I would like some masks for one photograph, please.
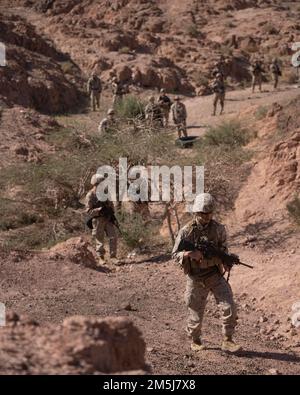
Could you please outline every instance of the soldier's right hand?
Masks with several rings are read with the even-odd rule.
[[[203,257],[203,255],[200,250],[196,250],[194,251],[189,251],[185,252],[184,256],[196,261],[202,261]]]

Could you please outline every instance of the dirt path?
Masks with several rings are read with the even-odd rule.
[[[225,109],[223,115],[212,116],[213,105],[212,107],[213,96],[207,96],[201,97],[194,99],[190,99],[183,101],[186,105],[188,114],[188,125],[190,135],[200,136],[204,134],[208,127],[215,126],[223,121],[236,117],[241,111],[249,109],[251,106],[256,107],[260,106],[267,107],[276,102],[283,105],[300,94],[300,87],[288,85],[283,85],[275,92],[270,84],[265,84],[263,93],[251,93],[251,89],[230,91],[226,95]],[[219,115],[219,107],[217,112]]]
[[[209,349],[198,355],[189,349],[189,342],[184,331],[186,315],[183,299],[185,280],[182,273],[168,257],[162,256],[153,261],[136,262],[131,265],[123,265],[115,271],[99,272],[73,264],[67,261],[49,261],[44,255],[20,262],[1,262],[1,271],[6,281],[2,284],[0,298],[11,308],[18,312],[27,314],[41,322],[59,322],[70,315],[101,316],[128,316],[142,330],[147,346],[147,360],[151,363],[154,373],[167,374],[268,374],[270,369],[277,369],[279,373],[299,373],[300,355],[281,348],[280,344],[263,340],[259,332],[259,328],[253,327],[262,313],[257,309],[240,309],[236,338],[243,346],[245,351],[238,356],[230,356],[220,351],[221,334],[220,322],[214,301],[210,298],[204,324],[203,336]],[[246,301],[240,295],[237,299],[239,306]],[[129,303],[133,311],[127,311],[123,308]]]

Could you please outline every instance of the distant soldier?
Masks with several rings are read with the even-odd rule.
[[[173,248],[172,256],[183,271],[186,276],[186,284],[185,301],[188,308],[188,318],[186,331],[192,339],[191,348],[194,351],[201,351],[206,348],[202,341],[202,324],[207,298],[210,292],[213,294],[222,314],[222,331],[223,335],[222,350],[233,353],[241,350],[241,347],[233,341],[234,330],[237,323],[237,318],[236,307],[233,298],[233,294],[230,285],[223,277],[224,271],[230,271],[230,267],[225,266],[220,258],[216,257],[206,258],[196,247],[192,252],[181,247],[184,242],[194,245],[203,240],[211,242],[215,247],[227,252],[226,233],[225,227],[213,219],[213,215],[215,207],[215,202],[212,196],[208,193],[204,193],[196,196],[193,207],[194,219],[180,229]]]
[[[155,100],[154,96],[150,96],[149,99],[148,103],[145,108],[145,118],[146,120],[151,126],[156,127],[162,127],[163,125],[163,114],[159,104],[154,102],[156,101]]]
[[[218,75],[216,74],[222,74],[223,78],[227,77],[226,76],[226,66],[225,59],[223,55],[221,55],[218,61],[214,63],[214,66],[212,72],[212,76],[215,77]]]
[[[213,111],[212,115],[215,116],[218,102],[220,102],[221,109],[220,114],[221,116],[222,114],[224,109],[225,99],[225,84],[223,79],[223,75],[220,73],[218,73],[213,81],[211,85],[211,87],[214,93],[213,107]]]
[[[177,128],[178,136],[180,139],[181,137],[183,132],[184,137],[187,137],[187,130],[186,123],[187,115],[186,106],[181,101],[179,96],[174,97],[174,103],[171,107],[172,114],[173,118],[173,121]]]
[[[86,197],[86,212],[88,216],[86,222],[88,227],[92,229],[92,234],[96,241],[96,251],[99,257],[99,263],[104,265],[105,261],[104,237],[105,233],[109,239],[110,256],[112,263],[117,263],[116,259],[117,251],[117,238],[116,219],[114,215],[114,207],[112,202],[108,200],[103,202],[99,200],[96,193],[98,185],[105,179],[99,173],[92,176],[91,182],[92,188],[88,193]]]
[[[102,120],[99,125],[98,130],[100,134],[105,133],[107,132],[116,126],[116,124],[115,113],[113,109],[109,109],[107,112],[107,117]]]
[[[263,73],[265,72],[262,65],[262,62],[258,60],[257,60],[252,63],[250,67],[250,71],[252,75],[252,92],[253,94],[255,90],[255,86],[258,85],[259,87],[260,92],[262,92],[262,83]]]
[[[91,107],[95,112],[96,110],[96,105],[99,110],[100,106],[100,97],[102,90],[101,80],[99,79],[97,75],[93,72],[87,83],[87,91],[90,97],[91,103]]]
[[[113,77],[112,81],[112,85],[113,101],[113,107],[114,107],[122,101],[124,93],[125,93],[124,88],[122,82],[117,79],[117,77]]]
[[[282,74],[280,67],[276,58],[274,58],[270,66],[270,71],[272,75],[272,78],[274,82],[274,89],[276,89],[278,85],[279,79],[279,78]]]
[[[172,103],[171,100],[166,94],[164,89],[161,89],[160,91],[160,95],[158,99],[158,102],[161,108],[161,110],[163,114],[164,122],[164,126],[167,127],[168,127],[169,120],[169,116]]]

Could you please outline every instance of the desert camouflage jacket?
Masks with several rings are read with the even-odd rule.
[[[219,93],[224,94],[225,92],[225,85],[223,81],[219,80],[215,80],[215,82],[214,80],[211,86],[213,90],[215,93]]]
[[[172,256],[183,270],[185,274],[200,276],[203,275],[207,275],[215,273],[219,270],[223,273],[222,261],[216,257],[209,259],[203,259],[201,263],[194,261],[189,258],[184,257],[184,251],[178,251],[179,244],[183,239],[191,242],[196,243],[202,239],[213,242],[215,246],[224,250],[227,251],[226,233],[225,226],[212,219],[209,224],[204,226],[200,224],[197,224],[195,220],[193,220],[179,230],[172,252]]]
[[[87,87],[88,92],[91,92],[93,90],[100,92],[101,92],[102,88],[100,79],[98,77],[92,78],[92,77],[88,80]]]
[[[187,116],[186,108],[184,104],[182,103],[177,103],[177,102],[173,104],[171,108],[173,116],[174,121],[177,122],[183,121],[186,120]]]
[[[85,201],[85,208],[86,214],[87,212],[90,217],[95,217],[99,216],[99,214],[96,210],[100,207],[99,205],[99,201],[97,197],[96,192],[92,189],[87,193]],[[114,206],[112,202],[108,200],[107,201],[101,202],[101,207],[114,208]]]

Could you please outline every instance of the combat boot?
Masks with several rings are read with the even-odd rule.
[[[196,339],[192,341],[191,346],[191,350],[194,351],[201,351],[206,349],[205,345],[201,342],[201,339],[197,339],[196,341]]]
[[[242,350],[242,347],[237,344],[233,341],[231,336],[225,336],[223,340],[221,348],[222,350],[230,353],[234,353],[238,352]]]

